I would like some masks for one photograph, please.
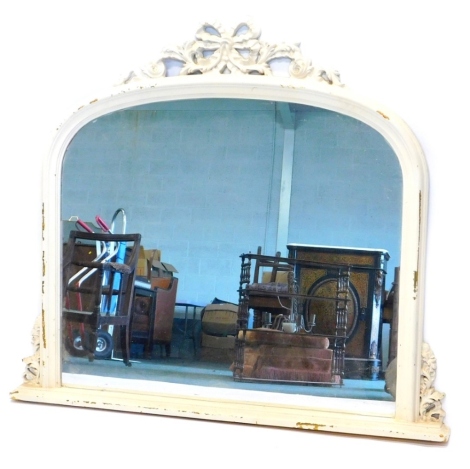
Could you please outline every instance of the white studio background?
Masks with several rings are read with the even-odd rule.
[[[214,467],[239,467],[343,464],[352,468],[368,465],[388,467],[413,463],[435,468],[462,459],[466,414],[462,393],[467,382],[465,359],[468,315],[466,266],[467,218],[468,119],[468,52],[469,36],[465,3],[457,0],[439,1],[398,0],[394,1],[362,0],[262,2],[240,0],[236,2],[204,1],[190,2],[120,1],[29,1],[7,2],[1,9],[0,104],[1,125],[0,148],[4,166],[1,172],[2,218],[1,238],[4,255],[1,260],[2,364],[0,425],[3,431],[0,443],[0,462],[35,462],[46,467],[94,467],[109,463],[116,467],[169,464]],[[41,165],[57,126],[101,90],[117,82],[127,72],[157,57],[163,48],[191,40],[200,22],[220,20],[223,25],[232,26],[251,17],[261,27],[263,41],[301,43],[304,55],[318,65],[339,69],[345,85],[390,107],[411,126],[423,146],[429,165],[431,186],[426,283],[425,337],[438,359],[437,389],[446,393],[444,407],[452,433],[448,445],[394,441],[131,414],[12,402],[9,393],[22,382],[22,358],[32,354],[30,330],[41,307]]]

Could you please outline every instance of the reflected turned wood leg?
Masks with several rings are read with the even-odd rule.
[[[254,310],[253,323],[253,328],[258,328],[262,327],[262,312],[259,310]]]

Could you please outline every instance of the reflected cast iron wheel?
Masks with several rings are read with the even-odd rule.
[[[70,355],[78,357],[83,357],[87,355],[87,351],[83,348],[81,338],[78,332],[74,332],[74,336],[72,340],[68,334],[65,339],[65,346],[66,350],[70,353]]]
[[[110,358],[112,353],[113,347],[113,339],[111,335],[106,331],[102,330],[97,330],[97,339],[95,352],[94,354],[96,359],[106,359]]]

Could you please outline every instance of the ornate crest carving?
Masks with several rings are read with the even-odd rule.
[[[34,354],[23,359],[23,361],[26,365],[26,369],[24,373],[23,377],[26,382],[31,382],[35,384],[39,384],[40,374],[40,348],[41,326],[41,315],[38,315],[35,321],[32,332],[32,342],[33,346]]]
[[[434,387],[434,382],[436,374],[436,358],[428,343],[423,342],[422,349],[422,366],[420,382],[420,403],[419,414],[421,420],[429,422],[442,422],[445,416],[445,412],[442,408],[442,400],[445,396],[445,394],[437,391]]]
[[[137,71],[132,71],[123,82],[124,84],[136,81],[146,81],[162,77],[169,76],[170,64],[175,62],[179,64],[177,75],[220,74],[241,74],[262,75],[266,76],[275,74],[273,67],[274,63],[279,60],[288,61],[288,75],[295,78],[313,78],[334,85],[342,86],[338,72],[315,67],[301,53],[299,44],[289,45],[284,43],[278,44],[271,44],[260,40],[261,30],[250,22],[244,22],[233,28],[224,28],[218,23],[204,23],[198,29],[194,40],[173,48],[164,50],[158,60]]]

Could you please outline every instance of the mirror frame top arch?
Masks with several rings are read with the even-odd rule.
[[[137,71],[133,71],[119,84],[74,112],[57,131],[43,168],[43,307],[33,330],[34,354],[24,359],[26,367],[23,383],[10,394],[14,400],[58,404],[243,423],[392,438],[444,442],[450,437],[450,430],[444,423],[445,413],[442,407],[443,394],[434,389],[435,358],[429,345],[423,341],[423,303],[428,194],[428,174],[426,161],[421,146],[408,126],[389,109],[355,93],[342,84],[338,72],[316,68],[303,56],[297,45],[266,43],[260,40],[260,30],[247,21],[234,28],[225,28],[216,23],[205,23],[197,30],[195,39],[178,48],[165,50],[156,61]],[[111,112],[154,102],[201,98],[236,98],[272,100],[310,105],[337,112],[359,120],[379,132],[392,147],[400,163],[403,175],[403,205],[401,243],[399,305],[399,321],[396,400],[392,408],[378,402],[319,397],[308,401],[272,401],[262,393],[256,396],[219,389],[215,392],[188,386],[169,385],[151,390],[134,382],[132,389],[126,389],[125,380],[118,380],[108,385],[63,385],[61,373],[61,304],[58,286],[61,282],[61,239],[60,210],[62,163],[66,150],[76,133],[89,122]]]

